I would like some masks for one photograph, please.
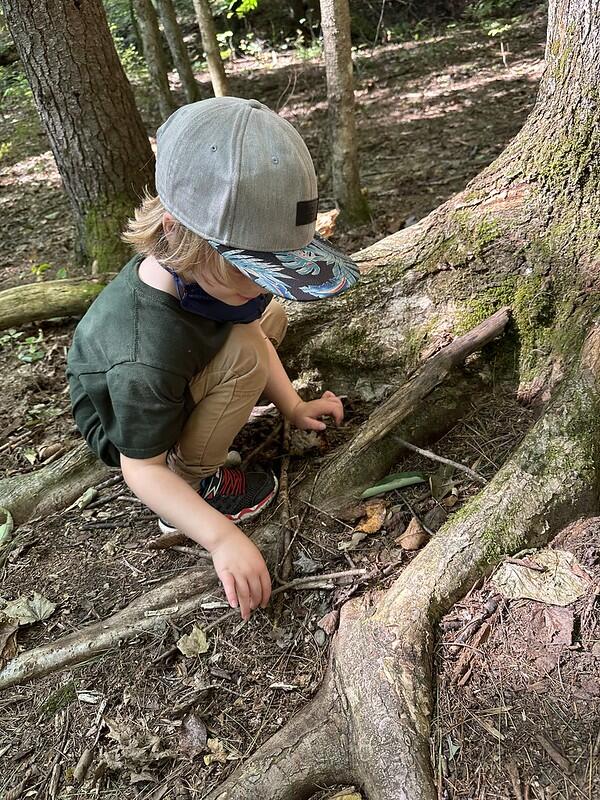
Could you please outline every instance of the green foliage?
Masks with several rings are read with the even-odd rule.
[[[24,73],[20,62],[16,62],[7,66],[0,66],[0,106],[8,107],[9,102],[11,106],[20,105],[27,103],[33,103],[33,97],[30,86]]]
[[[52,268],[52,264],[45,262],[39,264],[31,266],[31,273],[35,276],[37,281],[43,280],[44,275],[48,270]]]
[[[236,8],[236,2],[230,2],[227,17],[230,18],[235,14],[238,19],[242,19],[251,12],[257,9],[260,0],[243,0]]]
[[[129,80],[133,82],[144,80],[148,78],[148,71],[146,63],[142,56],[138,51],[134,44],[126,42],[125,38],[120,34],[118,26],[114,23],[109,24],[110,29],[114,44],[123,67]]]
[[[22,339],[24,332],[12,328],[0,337],[0,348],[9,350],[17,348],[17,358],[24,363],[33,363],[42,359],[47,355],[46,350],[42,345],[44,341],[43,331],[39,330],[37,336],[32,336]]]

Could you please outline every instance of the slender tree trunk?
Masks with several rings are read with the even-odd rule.
[[[100,272],[117,270],[129,256],[129,248],[119,239],[125,221],[139,201],[145,186],[154,187],[152,151],[130,87],[114,47],[101,0],[73,3],[66,0],[2,0],[6,21],[16,45],[60,173],[74,212],[77,227],[76,254],[78,262],[94,266]]]
[[[176,69],[179,74],[188,104],[200,100],[199,87],[194,76],[190,58],[178,23],[173,0],[157,0],[158,10]]]
[[[340,210],[339,222],[346,225],[359,224],[369,220],[369,212],[367,202],[360,188],[356,129],[354,108],[353,70],[351,50],[350,13],[348,0],[320,0],[326,72],[332,160],[332,173],[334,198]]]
[[[160,115],[164,121],[174,110],[176,105],[170,90],[168,75],[168,68],[162,44],[157,15],[151,0],[133,0],[143,45],[144,56],[148,66],[159,107]]]
[[[206,57],[214,93],[215,96],[227,96],[229,92],[228,83],[216,35],[216,28],[208,0],[194,0],[194,6],[201,34],[202,44]]]

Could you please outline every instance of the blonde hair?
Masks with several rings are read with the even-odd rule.
[[[146,189],[141,205],[134,212],[134,218],[128,220],[127,226],[121,238],[132,246],[137,253],[147,256],[153,256],[162,264],[172,269],[186,282],[195,281],[199,267],[204,271],[208,271],[220,281],[227,282],[231,275],[231,269],[225,259],[200,236],[191,231],[175,219],[167,237],[163,225],[163,215],[167,212],[158,196],[151,195]]]

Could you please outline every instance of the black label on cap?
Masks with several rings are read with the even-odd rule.
[[[296,226],[308,225],[314,222],[317,218],[318,198],[307,201],[301,201],[297,203],[296,218]]]

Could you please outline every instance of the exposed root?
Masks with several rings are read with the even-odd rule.
[[[0,672],[0,690],[50,673],[84,661],[140,634],[159,631],[165,628],[169,620],[181,617],[199,609],[218,584],[212,565],[203,565],[191,569],[151,591],[141,595],[120,611],[110,617],[76,631],[51,643],[23,653],[9,661]],[[256,538],[256,543],[260,547],[267,562],[273,564],[277,556],[278,526],[265,526]]]
[[[34,283],[0,291],[0,330],[23,325],[27,323],[59,317],[79,316],[84,313],[112,275],[103,275],[101,279],[69,279]]]
[[[403,448],[402,440],[397,438],[400,433],[400,426],[413,422],[420,405],[448,376],[451,371],[465,360],[467,356],[480,349],[502,333],[509,319],[509,309],[503,308],[469,332],[455,340],[429,359],[408,382],[395,391],[384,403],[380,405],[361,427],[350,443],[344,445],[327,461],[319,476],[318,487],[312,497],[314,504],[329,510],[333,504],[339,504],[341,498],[349,499],[386,473],[395,462]],[[426,424],[420,434],[428,432],[431,437],[431,424]],[[404,434],[404,439],[414,439],[414,430],[408,430],[413,436]],[[448,407],[452,405],[455,395],[450,393]],[[429,415],[425,415],[425,420],[429,421]]]
[[[328,670],[323,686],[308,706],[243,764],[225,783],[208,796],[207,800],[250,800],[260,796],[276,800],[304,800],[327,772],[327,758],[336,781],[358,783],[369,800],[435,800],[437,796],[429,755],[429,728],[433,700],[431,665],[435,627],[442,615],[506,554],[547,542],[568,520],[597,507],[597,441],[600,434],[598,382],[600,355],[600,329],[595,329],[586,344],[580,368],[558,394],[542,418],[533,427],[517,451],[478,496],[452,518],[409,565],[385,594],[352,600],[342,608],[339,629],[333,641]],[[315,733],[316,753],[303,754],[316,763],[313,773],[303,764],[300,783],[295,776],[298,730],[309,719],[325,726],[334,713],[337,739],[329,744]]]
[[[89,449],[85,443],[81,444],[52,463],[25,475],[15,475],[0,481],[0,505],[10,511],[15,523],[20,525],[35,516],[47,515],[71,504],[89,487],[98,483],[110,475],[110,471]]]

